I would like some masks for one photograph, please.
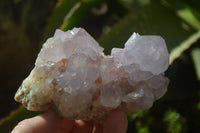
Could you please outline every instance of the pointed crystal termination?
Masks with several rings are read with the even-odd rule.
[[[167,68],[169,64],[169,54],[164,40],[159,36],[141,36],[135,32],[125,44],[125,48],[113,48],[111,52],[111,56],[104,56],[103,49],[84,29],[80,28],[73,28],[75,29],[64,32],[60,30],[56,30],[54,37],[48,39],[44,44],[36,60],[35,66],[29,76],[25,79],[15,95],[15,100],[22,103],[27,109],[36,111],[45,110],[52,107],[56,110],[63,116],[74,119],[93,120],[97,122],[102,122],[113,110],[118,109],[128,113],[139,110],[150,108],[154,101],[162,97],[166,92],[169,81],[164,75],[164,72]]]

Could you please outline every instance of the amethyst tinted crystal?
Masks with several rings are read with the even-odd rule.
[[[56,30],[54,37],[48,39],[44,44],[36,60],[35,66],[28,77],[25,79],[15,95],[15,100],[22,103],[27,109],[37,111],[45,110],[52,107],[56,110],[63,116],[73,119],[93,120],[99,122],[105,119],[109,113],[116,109],[122,110],[127,113],[139,110],[147,109],[151,107],[154,101],[162,97],[166,92],[169,81],[164,75],[164,73],[168,67],[169,63],[169,54],[164,40],[159,36],[141,36],[135,32],[125,44],[125,48],[113,48],[110,56],[104,56],[103,49],[83,28],[73,28],[75,29],[64,32],[60,30]]]

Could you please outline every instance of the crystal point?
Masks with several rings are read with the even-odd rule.
[[[15,100],[22,103],[28,110],[45,110],[51,107],[51,105],[63,116],[73,119],[93,120],[99,123],[106,119],[106,118],[113,110],[118,109],[127,113],[139,110],[150,108],[154,101],[162,97],[166,92],[169,81],[163,74],[169,64],[169,56],[165,42],[160,36],[141,36],[137,33],[133,33],[126,43],[124,48],[113,48],[111,52],[111,56],[104,56],[103,49],[84,29],[80,28],[73,28],[75,29],[64,32],[60,30],[56,30],[54,37],[48,39],[44,44],[36,60],[35,66],[29,76],[25,79],[15,95]]]

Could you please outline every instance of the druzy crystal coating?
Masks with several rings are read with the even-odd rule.
[[[125,48],[113,48],[110,56],[104,56],[103,49],[83,28],[75,28],[66,32],[59,30],[56,31],[53,37],[48,39],[44,44],[36,60],[35,66],[28,77],[25,79],[15,95],[15,100],[22,103],[27,109],[37,111],[46,110],[51,107],[58,111],[63,116],[73,119],[93,120],[99,122],[103,120],[114,110],[118,109],[127,113],[150,108],[154,101],[162,97],[166,93],[169,80],[164,75],[164,73],[168,67],[169,63],[169,54],[164,40],[159,36],[141,36],[135,32],[125,44]]]

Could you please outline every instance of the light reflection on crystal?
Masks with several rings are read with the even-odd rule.
[[[128,113],[129,112],[150,108],[155,100],[157,100],[165,94],[169,81],[163,74],[169,64],[169,56],[165,42],[160,36],[141,36],[137,33],[134,33],[125,44],[125,48],[113,48],[111,52],[111,56],[104,56],[103,49],[83,28],[74,28],[73,30],[65,32],[56,29],[55,36],[47,40],[44,44],[40,52],[36,61],[35,66],[30,75],[23,82],[15,96],[15,100],[21,102],[30,110],[47,110],[51,105],[62,115],[69,118],[76,119],[93,120],[98,122],[105,119],[112,110],[119,109]]]

